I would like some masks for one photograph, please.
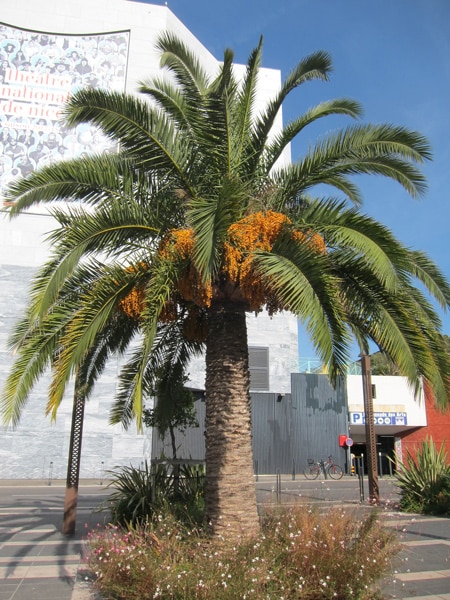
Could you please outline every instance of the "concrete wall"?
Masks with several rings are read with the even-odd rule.
[[[2,3],[0,20],[8,25],[40,32],[66,34],[90,34],[129,30],[129,52],[125,88],[134,93],[138,82],[159,71],[158,57],[154,50],[154,43],[161,31],[168,30],[178,33],[201,58],[206,68],[213,74],[220,64],[167,7],[122,0],[39,0]],[[13,359],[7,343],[11,328],[27,304],[32,275],[48,256],[50,249],[44,238],[56,226],[45,208],[38,207],[11,221],[4,209],[0,214],[0,387],[2,387]],[[69,392],[58,412],[56,423],[52,424],[44,417],[48,379],[43,379],[37,385],[27,404],[20,424],[16,431],[0,428],[0,478],[47,477],[50,472],[55,478],[65,478],[72,400]],[[149,434],[137,436],[134,430],[126,433],[119,427],[108,426],[108,413],[114,393],[118,364],[112,361],[97,385],[92,399],[87,406],[81,468],[81,477],[100,477],[102,471],[118,464],[138,463],[150,454]],[[288,315],[278,315],[272,319],[264,313],[257,318],[249,317],[249,345],[269,347],[270,363],[270,390],[290,392],[290,373],[297,364],[298,351],[296,319]],[[262,68],[257,102],[261,107],[280,85],[280,71]],[[190,369],[191,386],[202,388],[204,380],[204,363],[201,359],[193,362]],[[277,125],[281,126],[281,113]],[[290,157],[286,153],[283,162]]]

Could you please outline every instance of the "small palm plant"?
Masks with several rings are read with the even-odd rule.
[[[396,455],[397,471],[396,475],[401,497],[400,506],[406,512],[416,512],[432,514],[450,513],[450,469],[444,444],[437,448],[432,438],[428,438],[422,442],[415,455],[407,449],[405,462],[402,462]]]

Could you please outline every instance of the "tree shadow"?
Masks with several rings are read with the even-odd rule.
[[[32,495],[29,490],[24,494],[20,488],[15,488],[6,503],[2,497],[0,519],[0,557],[4,581],[17,582],[20,586],[19,579],[26,583],[27,578],[46,578],[45,572],[49,571],[49,578],[55,578],[61,582],[72,587],[76,579],[77,571],[83,555],[83,541],[89,529],[106,520],[107,516],[100,514],[97,510],[104,498],[103,494],[85,496],[80,492],[76,529],[73,535],[64,535],[61,531],[61,527],[64,508],[64,488],[54,488],[51,493],[41,494],[38,487]],[[53,567],[52,571],[44,567]],[[30,571],[33,566],[34,574]]]

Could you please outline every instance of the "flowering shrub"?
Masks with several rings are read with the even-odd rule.
[[[390,559],[396,554],[397,546],[393,533],[383,528],[372,510],[365,518],[339,510],[331,510],[324,514],[305,506],[299,506],[292,509],[267,513],[263,519],[261,534],[255,539],[230,546],[184,526],[168,514],[160,515],[154,521],[127,531],[114,526],[91,532],[88,539],[88,565],[96,575],[96,587],[109,597],[127,600],[173,599],[234,600],[238,599],[273,600],[305,599],[310,600],[328,599],[347,600],[351,598],[362,600],[378,598],[374,585],[390,568]]]

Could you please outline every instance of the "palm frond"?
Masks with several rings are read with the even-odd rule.
[[[194,230],[196,243],[194,256],[195,264],[205,280],[216,274],[218,262],[222,258],[219,254],[227,231],[231,224],[242,217],[247,203],[248,193],[245,187],[238,181],[224,178],[222,185],[215,195],[207,199],[197,198],[189,203],[186,217],[189,224]]]
[[[94,204],[116,194],[120,184],[121,171],[127,169],[123,163],[127,160],[120,155],[106,154],[99,155],[83,156],[79,158],[44,166],[37,171],[30,173],[27,177],[18,179],[11,183],[5,194],[9,201],[13,202],[11,209],[11,215],[16,215],[33,205],[43,202],[52,202],[60,200],[75,202],[82,201],[87,204]]]
[[[434,262],[422,252],[416,250],[410,252],[408,264],[413,275],[422,283],[443,309],[447,310],[450,306],[450,287],[445,277],[441,271]]]
[[[20,416],[34,386],[51,365],[58,347],[58,343],[67,321],[67,316],[55,311],[40,323],[40,327],[36,328],[31,331],[27,328],[25,336],[20,332],[21,345],[17,347],[15,360],[6,380],[2,392],[0,401],[2,420],[5,425],[10,424],[15,427],[19,422]],[[16,332],[22,328],[20,322],[15,331]],[[14,331],[12,337],[16,337]]]
[[[408,263],[408,251],[398,242],[389,229],[370,217],[361,214],[354,208],[348,209],[343,202],[332,201],[311,202],[302,214],[302,221],[303,227],[310,227],[319,231],[324,238],[331,253],[333,261],[341,266],[350,265],[349,270],[370,270],[372,280],[382,287],[391,290],[394,294],[402,282],[400,278],[404,265]]]
[[[324,117],[332,115],[343,115],[355,118],[359,117],[362,112],[362,107],[357,101],[350,99],[344,98],[329,101],[325,101],[311,108],[302,115],[286,125],[280,134],[276,136],[275,140],[267,146],[267,168],[271,169],[289,143],[310,124]]]
[[[235,113],[233,116],[234,125],[233,132],[233,138],[234,142],[233,146],[234,162],[237,166],[241,162],[243,151],[247,149],[252,136],[253,123],[254,119],[254,108],[258,79],[258,75],[262,59],[262,44],[263,40],[261,36],[258,46],[252,52],[249,57],[246,68],[246,73],[240,89],[235,95]]]
[[[256,120],[251,146],[253,149],[253,156],[249,163],[249,173],[255,173],[257,166],[282,105],[287,96],[295,89],[306,82],[317,79],[317,80],[328,81],[328,75],[332,69],[332,65],[330,55],[326,52],[322,51],[318,51],[304,58],[288,75],[283,84],[280,91],[273,100],[269,102],[264,113]]]
[[[89,123],[96,126],[111,140],[120,144],[122,149],[134,162],[136,166],[159,170],[161,174],[173,173],[178,179],[179,184],[190,190],[185,168],[193,151],[187,137],[181,145],[173,124],[163,113],[135,96],[118,92],[90,89],[81,89],[73,95],[65,106],[64,113],[67,122],[71,127],[81,123]]]
[[[258,272],[268,287],[286,309],[292,312],[303,322],[321,360],[330,367],[330,375],[333,379],[339,374],[345,374],[348,357],[350,339],[345,326],[340,306],[338,282],[329,269],[327,258],[316,253],[305,245],[293,244],[284,239],[278,241],[272,252],[255,252],[255,265]]]
[[[153,395],[159,378],[166,365],[176,365],[184,371],[186,371],[191,358],[201,354],[203,347],[201,342],[186,339],[183,332],[183,322],[179,320],[173,322],[160,325],[154,340],[152,350],[146,363],[143,381],[143,397],[147,399]],[[133,395],[135,375],[141,363],[142,353],[140,345],[132,355],[127,363],[120,372],[118,392],[110,414],[110,422],[114,424],[121,423],[126,429],[136,417],[134,409],[134,399]]]
[[[177,123],[177,128],[189,130],[190,128],[188,114],[189,106],[183,94],[172,82],[156,77],[150,81],[141,82],[139,86],[139,91],[153,99],[162,110],[169,116],[171,120]]]
[[[86,355],[95,345],[97,337],[108,324],[117,306],[119,300],[129,288],[129,281],[121,282],[123,274],[123,267],[104,267],[99,273],[98,269],[93,275],[94,282],[89,289],[84,289],[82,294],[78,296],[76,305],[71,310],[71,318],[65,329],[60,341],[60,351],[54,362],[54,366],[47,407],[47,412],[55,415],[71,377]]]
[[[121,356],[139,333],[139,325],[136,319],[131,318],[120,311],[116,311],[108,325],[100,331],[91,347],[90,347],[77,371],[77,375],[82,386],[85,400],[88,400],[94,388],[96,382],[103,372],[109,359],[114,355]]]
[[[367,125],[358,125],[328,136],[311,148],[302,160],[276,174],[275,180],[283,183],[284,195],[291,201],[319,184],[329,185],[346,192],[350,200],[357,204],[360,200],[359,192],[349,180],[349,176],[363,174],[373,174],[382,175],[400,183],[413,197],[422,195],[426,188],[424,175],[414,164],[430,158],[428,143],[423,136],[400,127],[384,125],[377,126]]]
[[[196,56],[180,38],[169,32],[164,32],[158,39],[156,43],[156,49],[161,52],[160,65],[169,69],[174,76],[177,83],[183,92],[184,96],[191,98],[193,103],[197,102],[201,103],[204,94],[209,84],[209,79],[201,63]]]
[[[158,331],[158,319],[163,308],[171,297],[178,274],[174,264],[169,261],[161,259],[154,263],[150,279],[145,291],[144,306],[141,317],[141,333],[142,339],[139,354],[135,354],[132,370],[124,370],[128,374],[126,392],[128,410],[123,411],[125,416],[131,414],[135,417],[138,428],[142,428],[142,414],[145,395],[149,390],[146,379],[147,373],[147,367],[151,359],[155,341]]]

